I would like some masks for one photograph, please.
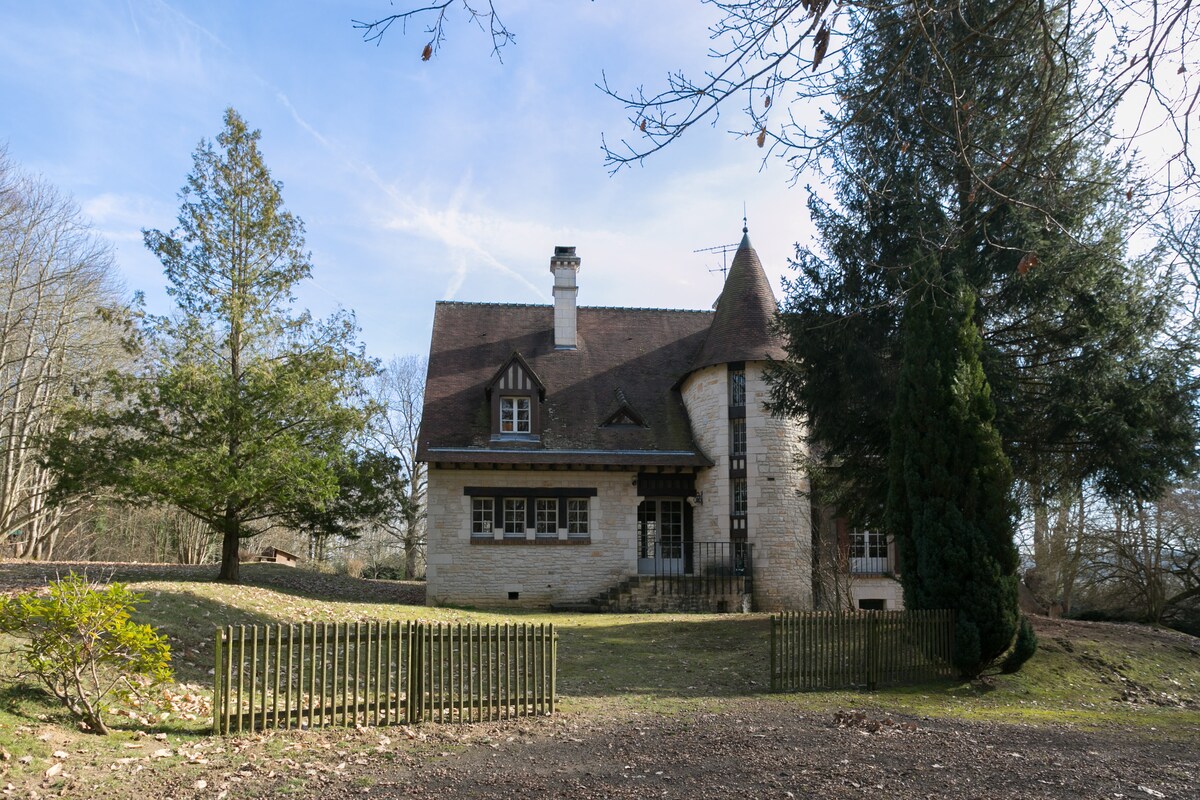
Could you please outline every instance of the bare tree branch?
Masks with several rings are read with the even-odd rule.
[[[408,22],[432,16],[432,21],[423,29],[430,37],[422,51],[422,60],[428,61],[439,51],[445,39],[448,16],[454,5],[460,5],[468,20],[490,35],[492,43],[492,54],[502,62],[502,49],[515,42],[515,36],[499,18],[492,0],[488,0],[486,8],[471,0],[445,0],[443,2],[394,14],[371,21],[352,20],[353,27],[362,30],[363,41],[379,44],[393,24],[399,23],[402,35],[406,34]]]

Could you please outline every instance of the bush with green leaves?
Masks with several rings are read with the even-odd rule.
[[[1013,648],[1001,664],[1001,671],[1006,674],[1016,673],[1022,666],[1027,661],[1036,653],[1038,642],[1036,634],[1027,616],[1022,616],[1020,625]]]
[[[102,703],[111,696],[127,696],[142,686],[171,680],[170,651],[165,638],[148,625],[131,622],[130,613],[143,598],[122,584],[94,585],[84,577],[74,574],[51,582],[47,594],[24,594],[0,599],[0,631],[24,641],[17,651],[21,678],[35,677],[78,719],[94,733],[108,734],[102,715]]]

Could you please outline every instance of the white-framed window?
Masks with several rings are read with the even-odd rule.
[[[850,533],[850,567],[852,572],[856,573],[877,574],[889,572],[887,537],[883,532],[855,530]]]
[[[734,516],[743,517],[747,515],[748,507],[748,491],[747,480],[744,478],[735,478],[731,480],[731,514]]]
[[[522,396],[500,397],[500,433],[505,434],[531,434],[531,398]]]
[[[472,522],[471,533],[473,537],[491,538],[495,527],[494,504],[493,498],[487,497],[474,497],[472,501]]]
[[[505,537],[512,538],[524,538],[526,525],[526,498],[503,498],[503,529]]]
[[[590,537],[589,502],[586,498],[572,499],[567,500],[567,525],[569,538],[585,538]]]
[[[558,524],[558,500],[553,498],[537,498],[535,502],[535,532],[538,537],[545,538],[557,538]]]
[[[730,449],[731,455],[746,455],[746,418],[735,418],[730,421]]]
[[[745,370],[742,368],[730,368],[728,373],[729,377],[729,401],[731,408],[744,407],[746,403],[746,383]]]

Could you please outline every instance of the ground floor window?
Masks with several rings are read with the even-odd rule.
[[[569,538],[586,538],[590,536],[589,503],[587,498],[567,499],[567,525]]]
[[[525,537],[526,519],[526,498],[505,498],[503,502],[503,529],[506,537],[515,538],[521,538]]]
[[[860,610],[869,611],[881,611],[886,610],[886,599],[869,599],[863,598],[858,601],[858,606]]]
[[[473,537],[491,538],[495,527],[494,508],[494,499],[489,497],[477,497],[472,499],[472,525],[471,532]]]
[[[558,530],[557,514],[558,510],[558,500],[551,498],[538,498],[535,502],[535,532],[538,537],[545,538],[557,538]]]

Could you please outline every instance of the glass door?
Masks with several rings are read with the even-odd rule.
[[[683,500],[671,498],[652,499],[643,500],[638,509],[638,574],[657,575],[685,575],[685,526]]]

